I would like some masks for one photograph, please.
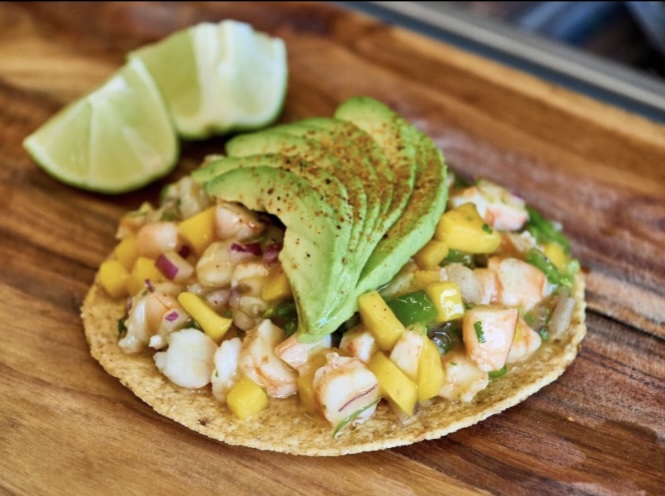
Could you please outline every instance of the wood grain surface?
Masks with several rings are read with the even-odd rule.
[[[25,495],[120,494],[505,494],[665,494],[665,128],[432,40],[323,3],[19,3],[0,3],[0,443],[0,493]],[[486,176],[506,185],[549,216],[563,223],[588,277],[588,333],[578,358],[559,380],[521,404],[478,425],[437,440],[386,451],[335,458],[305,458],[228,446],[197,435],[158,415],[110,376],[89,356],[78,309],[100,263],[113,246],[116,224],[122,213],[146,200],[154,201],[164,181],[128,195],[100,196],[63,186],[39,169],[21,147],[21,141],[63,105],[94,87],[121,65],[127,51],[194,23],[228,18],[246,21],[287,41],[291,79],[282,121],[330,113],[345,98],[362,93],[384,100],[431,136],[443,150],[450,166],[468,177]],[[184,144],[179,168],[165,181],[173,180],[197,165],[205,154],[222,149],[223,139]]]

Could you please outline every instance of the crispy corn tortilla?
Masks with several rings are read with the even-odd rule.
[[[117,378],[157,412],[203,435],[229,444],[300,455],[317,456],[334,456],[385,449],[437,438],[474,424],[517,404],[557,379],[574,359],[586,333],[585,318],[584,279],[577,275],[574,295],[576,303],[571,325],[562,336],[544,343],[533,358],[512,368],[508,374],[492,382],[469,403],[451,402],[438,397],[419,411],[408,425],[402,425],[383,401],[372,417],[362,424],[346,427],[333,439],[333,428],[325,420],[307,412],[300,406],[297,396],[282,400],[271,399],[269,407],[250,419],[240,420],[213,397],[209,387],[198,390],[189,390],[175,385],[159,372],[154,364],[151,351],[135,354],[125,354],[117,344],[118,339],[117,320],[123,317],[125,302],[110,298],[97,281],[91,287],[82,305],[82,318],[91,353],[109,374]]]

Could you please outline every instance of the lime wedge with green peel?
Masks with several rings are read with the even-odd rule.
[[[24,140],[23,145],[37,163],[47,172],[63,182],[83,189],[106,193],[122,193],[136,189],[166,175],[177,164],[179,148],[177,137],[166,106],[158,88],[144,64],[137,59],[128,63],[97,89],[66,106],[36,131]]]
[[[256,129],[272,123],[279,115],[286,95],[288,74],[286,48],[282,40],[254,30],[249,24],[226,19],[218,24],[202,23],[174,34],[161,41],[148,45],[130,53],[129,58],[142,60],[148,68],[165,98],[179,135],[187,139],[199,139],[232,131]]]

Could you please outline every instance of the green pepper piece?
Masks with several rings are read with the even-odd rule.
[[[476,266],[475,260],[473,254],[462,252],[457,250],[451,249],[440,265],[443,266],[454,263],[460,263],[473,270]]]
[[[438,314],[436,309],[433,303],[423,289],[414,292],[395,297],[386,302],[397,318],[403,325],[407,326],[418,323],[427,323],[435,320]]]
[[[543,252],[535,248],[531,248],[527,253],[527,262],[544,272],[549,282],[554,285],[561,286],[572,287],[573,281],[573,276],[569,273],[562,273],[546,256]]]
[[[553,241],[557,243],[563,248],[565,255],[570,255],[570,242],[557,225],[543,216],[537,211],[531,207],[526,207],[528,214],[528,220],[525,227],[536,239],[540,245]]]

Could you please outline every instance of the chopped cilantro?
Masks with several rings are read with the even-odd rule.
[[[485,222],[482,226],[482,230],[489,234],[491,234],[493,233],[493,229],[486,223]]]
[[[335,428],[333,432],[333,438],[345,427],[354,420],[361,414],[370,408],[374,406],[379,402],[381,398],[380,398],[369,404],[363,407],[352,413],[346,418],[339,423]]]
[[[507,369],[505,365],[502,368],[492,371],[489,372],[488,375],[490,379],[495,379],[501,377],[507,373]]]
[[[485,343],[486,341],[483,328],[482,323],[481,321],[477,321],[474,323],[474,327],[479,343]]]
[[[127,328],[123,319],[118,319],[117,323],[118,335],[119,338],[123,336],[127,331]]]

